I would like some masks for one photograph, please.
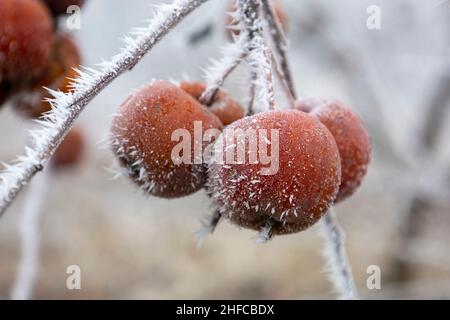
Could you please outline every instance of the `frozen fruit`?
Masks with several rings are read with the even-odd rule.
[[[236,121],[225,129],[215,144],[215,153],[210,164],[208,188],[216,205],[223,215],[240,226],[259,230],[271,219],[274,223],[272,230],[274,234],[284,234],[302,231],[318,221],[334,201],[340,184],[340,159],[335,140],[328,130],[318,119],[303,112],[295,110],[286,110],[261,113]],[[274,168],[271,172],[260,171],[267,167]],[[269,159],[261,156],[266,152],[270,155]],[[258,161],[255,161],[254,155],[258,155]],[[246,155],[244,160],[241,155]]]
[[[166,198],[182,197],[193,193],[203,187],[206,179],[206,167],[203,162],[202,155],[197,153],[196,149],[207,149],[208,141],[203,141],[203,137],[197,137],[194,131],[196,122],[203,133],[210,129],[222,129],[222,124],[218,118],[191,96],[174,84],[164,81],[155,81],[142,87],[136,91],[120,106],[119,110],[112,123],[112,148],[121,163],[127,169],[127,175],[145,190],[149,194]],[[179,140],[173,138],[173,133],[187,133],[189,146],[187,153],[174,158],[176,146],[180,144]],[[187,156],[191,161],[179,161],[182,156]]]
[[[297,108],[317,117],[329,130],[335,138],[339,151],[341,159],[342,176],[340,189],[335,202],[342,201],[353,194],[361,184],[362,180],[366,174],[371,157],[371,143],[369,135],[364,126],[361,120],[351,109],[340,102],[332,99],[310,98],[297,101]]]
[[[53,20],[46,6],[39,0],[0,0],[0,83],[4,80],[23,82],[38,76],[45,66],[49,58],[53,42]]]

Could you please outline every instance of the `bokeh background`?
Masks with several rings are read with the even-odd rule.
[[[450,5],[448,1],[396,0],[281,0],[289,21],[290,57],[297,89],[301,96],[319,96],[334,97],[346,102],[363,118],[372,136],[374,147],[373,162],[361,189],[356,195],[336,207],[340,221],[347,234],[347,249],[361,297],[367,299],[450,298],[450,125]],[[258,246],[252,239],[255,234],[223,222],[199,251],[196,247],[195,232],[200,226],[200,220],[212,211],[204,191],[183,199],[169,201],[144,196],[126,179],[112,180],[113,157],[106,145],[112,115],[131,90],[153,79],[201,79],[209,58],[220,58],[220,46],[228,41],[222,25],[227,1],[212,0],[187,18],[130,72],[122,76],[91,102],[76,124],[85,132],[88,148],[81,166],[68,172],[52,172],[44,202],[39,234],[41,241],[40,262],[32,298],[200,299],[233,298],[269,299],[295,299],[336,298],[326,275],[319,224],[299,234],[276,238],[268,244]],[[88,0],[83,10],[81,30],[72,31],[81,47],[85,65],[92,66],[117,53],[122,44],[120,38],[133,27],[144,26],[158,0]],[[27,192],[26,188],[0,222],[0,298],[8,298],[17,273],[20,257],[19,225]],[[8,107],[0,112],[0,161],[9,162],[22,152],[27,139],[26,129],[36,126]],[[247,68],[241,67],[225,84],[240,102],[246,102]],[[66,289],[66,267],[79,264],[82,272],[82,290]],[[369,290],[366,285],[367,269],[371,264],[381,267],[382,290]],[[381,30],[370,30],[366,27],[367,7],[374,4],[381,8]],[[192,41],[194,35],[209,29],[204,39]]]

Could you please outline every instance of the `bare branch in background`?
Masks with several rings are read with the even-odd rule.
[[[437,81],[437,85],[431,97],[427,114],[424,130],[424,135],[422,143],[425,150],[429,152],[432,152],[437,143],[445,125],[445,115],[450,105],[450,66],[445,69],[440,81]]]
[[[25,155],[18,158],[16,163],[7,166],[0,176],[0,217],[17,195],[38,171],[42,170],[56,149],[63,140],[75,121],[87,104],[120,75],[129,70],[141,60],[143,56],[147,53],[170,31],[188,15],[208,0],[176,0],[171,4],[159,6],[157,12],[146,28],[137,29],[132,33],[135,37],[125,37],[126,47],[109,61],[102,63],[100,70],[85,68],[79,71],[80,75],[73,84],[74,91],[67,94],[52,91],[54,98],[50,100],[53,109],[39,121],[40,128],[31,132],[33,140],[33,146],[25,148]]]
[[[414,275],[414,269],[409,260],[401,256],[402,253],[410,253],[414,244],[413,239],[418,238],[422,228],[422,223],[428,213],[433,206],[434,200],[429,196],[418,190],[412,199],[408,209],[402,218],[402,222],[400,225],[400,235],[397,247],[398,254],[394,260],[393,267],[393,275],[396,280],[400,282],[406,282],[411,280]],[[450,75],[449,68],[445,68],[442,76],[430,98],[427,110],[428,112],[425,118],[423,137],[418,154],[419,158],[428,161],[432,160],[434,150],[443,131],[445,125],[444,121],[446,112],[450,105]]]
[[[213,35],[214,29],[214,24],[211,22],[209,22],[203,26],[199,29],[189,35],[188,42],[191,46],[195,46],[202,42],[206,40]]]

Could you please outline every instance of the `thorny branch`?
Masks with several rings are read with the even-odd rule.
[[[219,88],[223,86],[225,80],[236,68],[242,61],[246,57],[246,53],[244,49],[244,37],[240,36],[231,44],[223,49],[224,53],[222,59],[218,61],[213,61],[212,66],[208,68],[206,73],[207,79],[207,87],[199,99],[202,104],[209,105],[211,104],[213,99]]]
[[[148,52],[170,31],[188,15],[208,0],[175,0],[172,4],[160,6],[147,28],[136,30],[136,38],[129,37],[125,38],[127,46],[121,53],[114,57],[109,62],[103,63],[101,71],[85,68],[79,71],[80,76],[73,85],[74,91],[67,94],[52,91],[54,98],[50,102],[54,108],[39,121],[41,128],[31,133],[35,146],[25,148],[25,155],[18,158],[15,164],[7,166],[0,176],[0,217],[22,189],[33,177],[36,173],[42,169],[66,135],[87,104],[121,74],[129,70],[141,60],[144,55]]]

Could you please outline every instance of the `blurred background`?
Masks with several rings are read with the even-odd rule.
[[[450,2],[437,0],[378,0],[374,3],[366,0],[280,0],[287,17],[290,57],[297,90],[301,96],[334,97],[347,103],[362,117],[371,134],[374,145],[373,160],[360,192],[335,208],[347,236],[347,248],[360,296],[365,299],[450,298],[450,12]],[[196,248],[195,233],[200,227],[200,219],[211,213],[210,203],[204,191],[183,199],[168,201],[143,195],[125,178],[114,180],[110,169],[114,159],[106,144],[112,114],[133,89],[153,79],[200,80],[209,58],[220,58],[220,47],[228,41],[224,28],[226,1],[210,0],[172,32],[130,72],[124,74],[89,104],[76,124],[85,133],[87,148],[81,164],[75,170],[50,172],[48,190],[44,195],[39,232],[41,243],[39,267],[32,298],[181,299],[295,299],[336,298],[326,274],[319,224],[301,233],[277,238],[265,245],[254,244],[254,233],[222,222],[200,250]],[[82,11],[81,29],[72,31],[81,49],[84,65],[91,67],[117,53],[122,46],[121,37],[133,27],[143,26],[159,0],[88,0]],[[0,221],[0,298],[8,298],[16,276],[20,259],[19,225],[29,188],[25,190]],[[26,130],[36,125],[5,107],[0,114],[0,160],[9,164],[21,152],[28,138]],[[241,66],[226,83],[226,87],[242,104],[246,102],[247,69]],[[81,269],[81,290],[67,290],[66,284],[68,265],[78,265]],[[381,272],[381,290],[371,290],[366,286],[368,266],[379,265]],[[375,3],[381,10],[381,30],[369,30],[366,24],[368,17],[367,8]]]

